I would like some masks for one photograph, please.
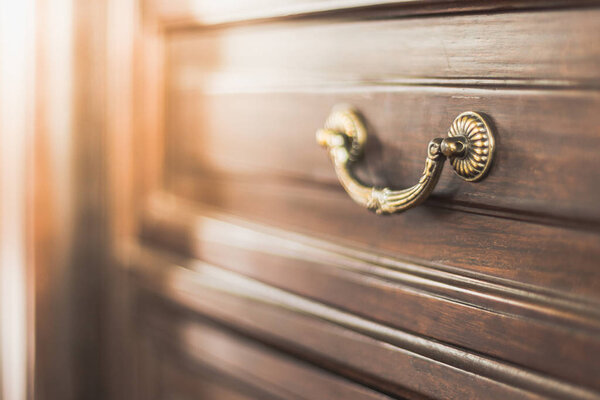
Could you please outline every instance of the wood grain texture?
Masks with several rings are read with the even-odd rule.
[[[141,252],[119,246],[124,265],[133,264],[131,277],[114,276],[137,295],[118,321],[133,317],[134,347],[144,379],[131,382],[140,400],[169,395],[196,398],[203,390],[215,398],[353,398],[386,396],[408,398],[598,398],[600,213],[597,168],[600,45],[600,10],[597,2],[464,1],[352,2],[266,2],[243,2],[236,11],[222,1],[202,11],[208,3],[185,1],[166,3],[175,13],[158,13],[167,30],[162,33],[156,20],[142,22],[146,34],[134,64],[134,141],[127,140],[129,122],[118,104],[129,108],[127,95],[113,105],[112,146],[118,160],[111,172],[116,189],[127,187],[127,194],[113,195],[115,229],[109,231],[114,244],[127,239],[144,241]],[[407,214],[382,219],[356,207],[339,188],[326,155],[314,142],[314,130],[321,126],[332,105],[339,102],[353,102],[365,116],[373,137],[357,173],[368,183],[409,186],[422,169],[426,141],[445,132],[455,115],[469,109],[488,113],[498,129],[499,156],[488,178],[480,184],[461,183],[447,170],[432,200]],[[134,164],[132,175],[118,176],[122,162]],[[210,209],[226,213],[225,219],[200,217]],[[143,2],[145,15],[153,18],[150,1]],[[115,87],[128,80],[115,77],[110,82]],[[163,138],[166,144],[166,165],[161,156]],[[139,232],[134,222],[141,212]],[[115,297],[111,311],[119,313]]]
[[[270,93],[202,95],[200,91],[176,91],[170,95],[167,121],[168,147],[167,172],[174,176],[181,172],[202,174],[221,173],[249,180],[283,179],[308,181],[340,187],[327,153],[315,142],[314,132],[322,126],[332,106],[337,103],[350,103],[360,110],[368,123],[369,136],[364,159],[356,168],[360,178],[368,184],[401,188],[412,186],[420,177],[426,156],[426,145],[431,139],[445,135],[454,118],[463,111],[472,110],[488,113],[496,128],[497,146],[495,163],[484,181],[476,183],[463,182],[448,165],[432,195],[438,203],[452,207],[469,206],[479,213],[513,212],[513,217],[549,223],[555,217],[598,230],[600,219],[598,173],[600,162],[596,149],[600,146],[599,117],[600,96],[597,92],[491,90],[439,88],[407,88],[381,89],[367,87],[307,93]]]
[[[447,269],[486,276],[490,279],[508,280],[530,286],[544,287],[551,292],[558,291],[583,299],[588,297],[597,301],[600,283],[598,266],[600,237],[595,233],[542,225],[489,216],[465,213],[425,206],[418,207],[411,212],[383,218],[358,207],[342,190],[325,190],[299,185],[286,185],[253,181],[238,181],[200,180],[194,177],[172,182],[171,190],[186,198],[203,201],[225,212],[263,223],[288,229],[381,254],[410,259]]]
[[[185,264],[181,259],[170,267],[157,252],[140,253],[136,260],[136,274],[141,284],[160,296],[217,320],[308,361],[316,363],[328,369],[396,396],[406,395],[406,390],[415,390],[428,397],[441,398],[536,398],[547,396],[558,398],[598,398],[598,394],[507,364],[435,342],[406,332],[391,329],[339,310],[262,284],[204,263]],[[191,269],[183,268],[179,265],[188,265]]]
[[[600,59],[600,45],[596,39],[600,33],[600,8],[540,12],[473,14],[400,19],[300,21],[292,23],[274,23],[201,31],[174,32],[168,35],[169,51],[166,55],[172,80],[183,87],[208,85],[204,90],[241,90],[243,85],[256,88],[269,85],[310,87],[311,81],[320,86],[338,82],[383,82],[406,78],[457,78],[558,81],[598,86],[600,73],[597,67]]]
[[[256,179],[258,175],[308,180],[337,185],[330,161],[314,142],[314,131],[321,126],[334,103],[353,103],[366,118],[371,135],[363,165],[359,168],[365,181],[371,184],[405,187],[412,185],[422,170],[426,144],[433,137],[444,135],[456,115],[469,109],[489,114],[498,131],[498,157],[489,177],[478,185],[462,182],[448,170],[434,193],[443,204],[460,207],[471,204],[480,212],[516,212],[516,217],[547,222],[555,217],[582,225],[597,227],[600,217],[597,173],[600,160],[595,151],[598,139],[598,92],[589,88],[597,86],[600,51],[596,38],[600,30],[599,9],[563,11],[451,16],[405,20],[281,23],[198,32],[175,33],[168,37],[167,122],[169,168],[212,170]]]
[[[382,323],[523,365],[585,385],[595,386],[600,369],[597,359],[600,354],[600,315],[597,307],[555,296],[549,297],[525,288],[516,289],[458,275],[446,274],[426,267],[398,262],[373,261],[355,250],[336,246],[276,230],[269,233],[259,227],[239,225],[219,218],[203,217],[184,212],[185,206],[180,204],[169,212],[165,209],[155,210],[146,223],[143,234],[152,246],[165,247],[209,262],[284,289]]]

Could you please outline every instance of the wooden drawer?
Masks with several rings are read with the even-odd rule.
[[[145,298],[146,305],[153,304],[151,313],[142,315],[138,320],[139,326],[152,333],[137,345],[145,353],[144,368],[154,379],[143,395],[147,398],[231,400],[273,400],[293,396],[297,398],[376,400],[386,400],[391,398],[375,391],[319,370],[309,364],[301,362],[281,352],[250,340],[205,319],[192,320],[179,310],[156,303],[155,299]]]
[[[514,1],[515,10],[479,10],[483,5],[460,12],[442,1],[432,10],[417,1],[411,13],[396,5],[311,13],[286,19],[275,17],[244,23],[226,23],[188,29],[176,24],[165,34],[164,157],[160,190],[149,193],[141,218],[134,277],[145,290],[237,332],[231,337],[215,328],[190,336],[192,342],[205,336],[226,341],[232,354],[269,347],[269,357],[293,359],[268,386],[287,381],[297,362],[320,370],[348,392],[343,398],[374,396],[444,398],[600,398],[600,155],[600,40],[600,10],[595,3],[539,10]],[[364,117],[370,135],[363,160],[356,167],[357,176],[367,184],[405,188],[415,183],[422,172],[428,140],[444,135],[456,115],[471,110],[487,114],[497,134],[495,163],[486,179],[477,183],[463,182],[447,167],[430,198],[422,205],[397,215],[378,216],[355,204],[341,188],[328,155],[316,144],[314,132],[322,126],[333,105],[351,103]]]

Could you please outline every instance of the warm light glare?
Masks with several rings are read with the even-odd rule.
[[[33,129],[31,96],[34,76],[35,4],[34,0],[0,0],[0,200],[0,328],[1,384],[3,400],[24,400],[26,396],[27,341],[26,262],[25,222],[26,218],[26,159],[27,145]]]

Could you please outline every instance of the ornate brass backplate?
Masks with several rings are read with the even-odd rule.
[[[434,138],[428,145],[424,171],[418,183],[410,188],[399,190],[370,187],[363,184],[356,179],[350,169],[352,162],[362,156],[367,138],[366,128],[356,111],[347,106],[337,106],[328,118],[323,129],[317,130],[317,142],[328,150],[340,182],[352,199],[361,205],[380,214],[388,214],[404,211],[421,203],[428,197],[438,181],[445,159],[448,158],[455,172],[466,181],[478,181],[485,177],[491,165],[495,149],[494,134],[483,116],[471,111],[460,114],[452,123],[446,138]]]
[[[449,138],[460,138],[466,142],[466,152],[461,156],[454,156],[450,153],[446,155],[455,171],[460,177],[468,181],[477,181],[483,179],[489,170],[492,161],[495,148],[494,134],[482,115],[469,111],[461,114],[454,120],[448,132]]]

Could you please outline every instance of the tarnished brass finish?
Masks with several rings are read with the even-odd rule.
[[[494,134],[485,120],[480,114],[473,112],[464,112],[454,119],[448,133],[449,138],[445,139],[444,142],[454,139],[462,141],[466,147],[466,151],[460,155],[443,154],[448,158],[456,173],[464,179],[468,181],[477,181],[482,179],[487,173],[491,165],[495,148]]]
[[[317,142],[328,150],[340,182],[352,199],[361,205],[380,214],[389,214],[404,211],[421,203],[428,197],[438,181],[445,159],[448,158],[456,173],[462,178],[468,181],[476,181],[482,179],[490,168],[495,147],[493,132],[480,114],[473,112],[462,113],[456,118],[449,129],[447,138],[434,138],[428,145],[424,171],[417,184],[407,189],[397,190],[365,186],[356,179],[351,170],[351,164],[363,154],[367,136],[366,129],[360,117],[352,108],[345,106],[337,106],[326,121],[324,128],[317,131]]]

